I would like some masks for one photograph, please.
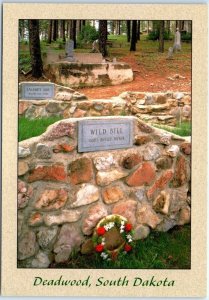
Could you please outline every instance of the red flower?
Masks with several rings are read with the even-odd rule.
[[[125,231],[127,232],[131,231],[132,227],[133,226],[129,223],[128,222],[125,226]]]
[[[130,252],[132,249],[132,248],[129,244],[125,244],[124,249],[126,252]]]
[[[100,235],[104,235],[106,231],[104,227],[99,227],[97,230],[97,234]]]
[[[104,248],[105,247],[101,244],[98,244],[95,248],[96,252],[102,252]]]

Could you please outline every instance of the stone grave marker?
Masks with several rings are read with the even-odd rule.
[[[168,52],[167,59],[172,59],[173,57],[173,47],[169,47]]]
[[[175,34],[175,37],[173,49],[175,51],[181,51],[181,32],[180,34],[178,27]]]
[[[83,120],[79,121],[78,132],[78,152],[89,152],[103,150],[128,148],[133,146],[133,121],[130,119],[124,119],[120,119],[92,120],[91,119],[87,120]]]
[[[74,54],[74,41],[72,40],[70,40],[66,42],[65,48],[66,56],[67,56],[66,59],[70,61],[75,61]]]
[[[20,84],[20,98],[22,99],[33,100],[52,99],[54,98],[55,91],[54,84],[52,83],[39,83],[29,82],[25,82]]]

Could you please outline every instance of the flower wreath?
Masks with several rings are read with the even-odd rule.
[[[132,228],[132,224],[128,223],[127,219],[119,215],[110,215],[100,220],[100,221],[97,225],[94,231],[93,238],[94,248],[96,252],[100,254],[101,258],[103,258],[103,260],[113,260],[117,257],[119,252],[123,251],[124,255],[125,254],[131,251],[133,247],[133,234],[134,232]],[[118,229],[118,230],[123,240],[123,243],[117,248],[113,250],[109,250],[105,247],[106,245],[105,237],[104,236],[106,232],[115,227]]]

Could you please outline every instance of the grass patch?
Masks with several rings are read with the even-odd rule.
[[[191,134],[191,128],[192,130],[191,123],[189,122],[183,122],[175,127],[166,126],[162,125],[154,124],[152,125],[157,128],[163,129],[170,132],[180,136],[190,136]]]
[[[18,130],[18,141],[20,141],[33,137],[41,135],[46,130],[48,126],[62,119],[61,117],[55,116],[53,117],[49,117],[38,119],[36,119],[30,120],[24,117],[19,117]]]
[[[95,253],[88,256],[74,253],[68,262],[60,264],[52,264],[50,268],[93,268],[112,269],[116,268],[125,269],[190,269],[191,251],[191,237],[190,224],[183,227],[176,227],[168,232],[152,232],[147,239],[137,241],[132,253],[126,255],[122,254],[120,258],[115,261],[111,262],[104,261]]]

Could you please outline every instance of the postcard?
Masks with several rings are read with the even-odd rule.
[[[206,297],[206,279],[207,137],[207,5],[179,4],[80,4],[21,3],[3,5],[3,38],[2,157],[2,215],[1,292],[3,296],[61,296],[164,297]]]

